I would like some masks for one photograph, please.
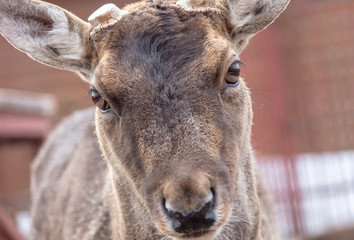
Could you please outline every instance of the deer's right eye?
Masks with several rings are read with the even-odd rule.
[[[101,97],[101,96],[97,90],[91,89],[93,90],[90,90],[93,103],[99,108],[102,113],[108,112],[111,108],[110,106],[105,99]]]

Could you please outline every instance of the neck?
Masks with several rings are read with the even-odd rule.
[[[233,236],[240,236],[240,239],[254,240],[258,239],[260,228],[260,199],[258,195],[258,185],[256,175],[256,169],[254,165],[254,159],[252,150],[240,155],[243,162],[239,169],[235,180],[236,182],[236,191],[233,203],[233,207],[231,215],[225,225],[223,226],[218,234],[216,239],[233,239]]]

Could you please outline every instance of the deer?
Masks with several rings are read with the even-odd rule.
[[[272,23],[287,6],[288,0],[146,0],[128,5],[121,9],[113,4],[105,4],[97,10],[85,21],[58,6],[39,0],[0,0],[0,32],[13,46],[40,63],[79,74],[88,84],[89,93],[95,106],[74,113],[63,121],[49,136],[33,162],[31,182],[32,206],[31,239],[71,240],[128,239],[172,239],[207,240],[211,239],[274,240],[279,239],[270,197],[257,170],[251,142],[252,108],[250,93],[241,75],[242,62],[240,56],[249,39]]]

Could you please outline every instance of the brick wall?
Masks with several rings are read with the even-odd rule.
[[[353,29],[354,15],[354,1],[308,1],[292,2],[282,16],[269,28],[255,37],[251,42],[243,55],[245,61],[250,63],[245,70],[246,80],[253,91],[254,109],[255,113],[254,140],[257,149],[266,154],[273,154],[311,152],[332,151],[354,148],[354,90],[354,33]]]
[[[38,142],[31,140],[20,139],[14,140],[2,140],[0,142],[0,203],[9,213],[13,214],[18,211],[29,210],[30,198],[29,186],[30,176],[30,165],[38,147]]]

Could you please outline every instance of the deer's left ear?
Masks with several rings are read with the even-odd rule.
[[[246,44],[248,39],[260,31],[264,29],[276,19],[279,15],[287,6],[290,0],[229,0],[230,18],[230,22],[232,26],[231,38],[236,44],[238,49],[242,50]]]
[[[30,0],[0,0],[0,32],[14,47],[26,53],[34,59],[40,62],[54,67],[79,73],[85,80],[89,79],[91,72],[91,60],[93,48],[89,40],[90,25],[72,14],[54,5],[40,1]]]

